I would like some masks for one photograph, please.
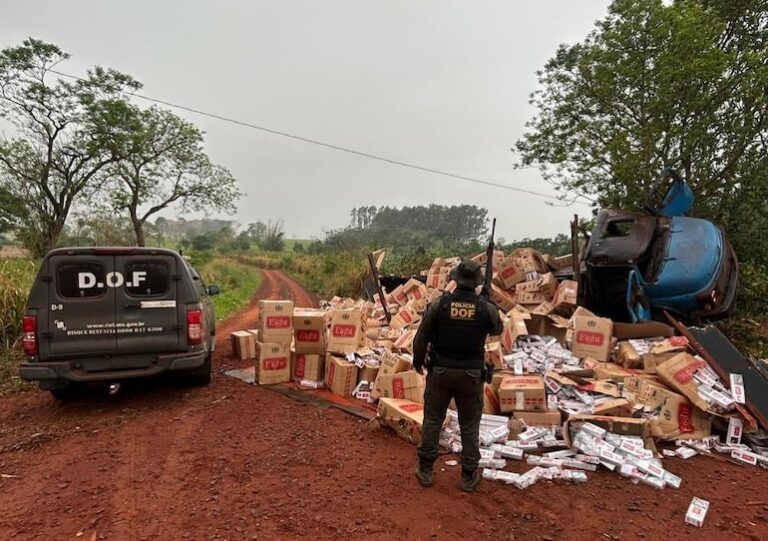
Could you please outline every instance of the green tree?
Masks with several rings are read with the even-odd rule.
[[[13,125],[18,136],[0,138],[0,188],[16,203],[17,235],[38,257],[55,246],[64,227],[69,214],[78,200],[93,194],[99,186],[106,168],[120,158],[114,150],[120,148],[119,131],[112,127],[122,126],[127,104],[120,93],[138,89],[141,85],[126,74],[94,67],[85,79],[70,82],[54,78],[53,70],[70,56],[53,44],[29,38],[21,46],[0,50],[0,115]]]
[[[561,46],[539,74],[539,89],[532,94],[531,102],[539,111],[529,123],[527,133],[515,144],[523,165],[536,165],[565,195],[582,194],[605,206],[641,207],[646,202],[657,175],[667,164],[678,168],[697,195],[695,213],[723,224],[741,257],[768,261],[768,243],[755,241],[768,225],[768,216],[764,211],[768,188],[768,3],[764,0],[677,0],[670,4],[657,0],[614,0],[606,16],[582,43]]]
[[[145,246],[144,227],[149,218],[176,203],[185,211],[234,211],[236,202],[241,194],[236,185],[236,181],[227,169],[211,163],[203,148],[203,134],[199,129],[171,112],[154,107],[144,110],[133,107],[130,122],[124,123],[126,147],[122,152],[123,158],[109,167],[110,174],[119,182],[109,193],[116,210],[124,210],[129,214],[138,246]]]

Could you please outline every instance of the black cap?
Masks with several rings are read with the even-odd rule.
[[[462,260],[457,267],[454,268],[451,273],[450,278],[456,282],[459,286],[470,289],[474,289],[483,283],[483,278],[480,264],[472,260]]]

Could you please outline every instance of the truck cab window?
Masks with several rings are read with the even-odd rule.
[[[66,263],[58,265],[56,272],[56,283],[58,290],[60,296],[64,298],[90,298],[99,297],[105,294],[107,286],[104,266],[102,264],[93,262],[80,262],[78,263]]]
[[[170,272],[166,263],[162,262],[133,262],[126,265],[125,272],[125,290],[129,295],[137,297],[145,297],[160,296],[168,293],[170,282]]]

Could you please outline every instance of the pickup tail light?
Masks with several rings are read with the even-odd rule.
[[[197,309],[187,311],[187,340],[189,345],[201,345],[203,338],[203,327],[202,320],[203,322],[202,310]]]
[[[35,356],[38,354],[37,333],[37,316],[24,316],[22,323],[22,345],[24,353],[29,356]]]

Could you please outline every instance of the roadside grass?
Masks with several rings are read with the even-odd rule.
[[[37,271],[37,265],[34,261],[27,259],[2,259],[0,263],[0,396],[22,390],[32,386],[18,378],[18,365],[23,357],[20,346],[21,328],[21,322],[24,312],[28,293]]]
[[[221,293],[213,298],[217,321],[221,321],[247,306],[260,284],[261,276],[256,265],[238,258],[226,256],[217,256],[197,268],[207,286],[214,284],[221,288]]]

